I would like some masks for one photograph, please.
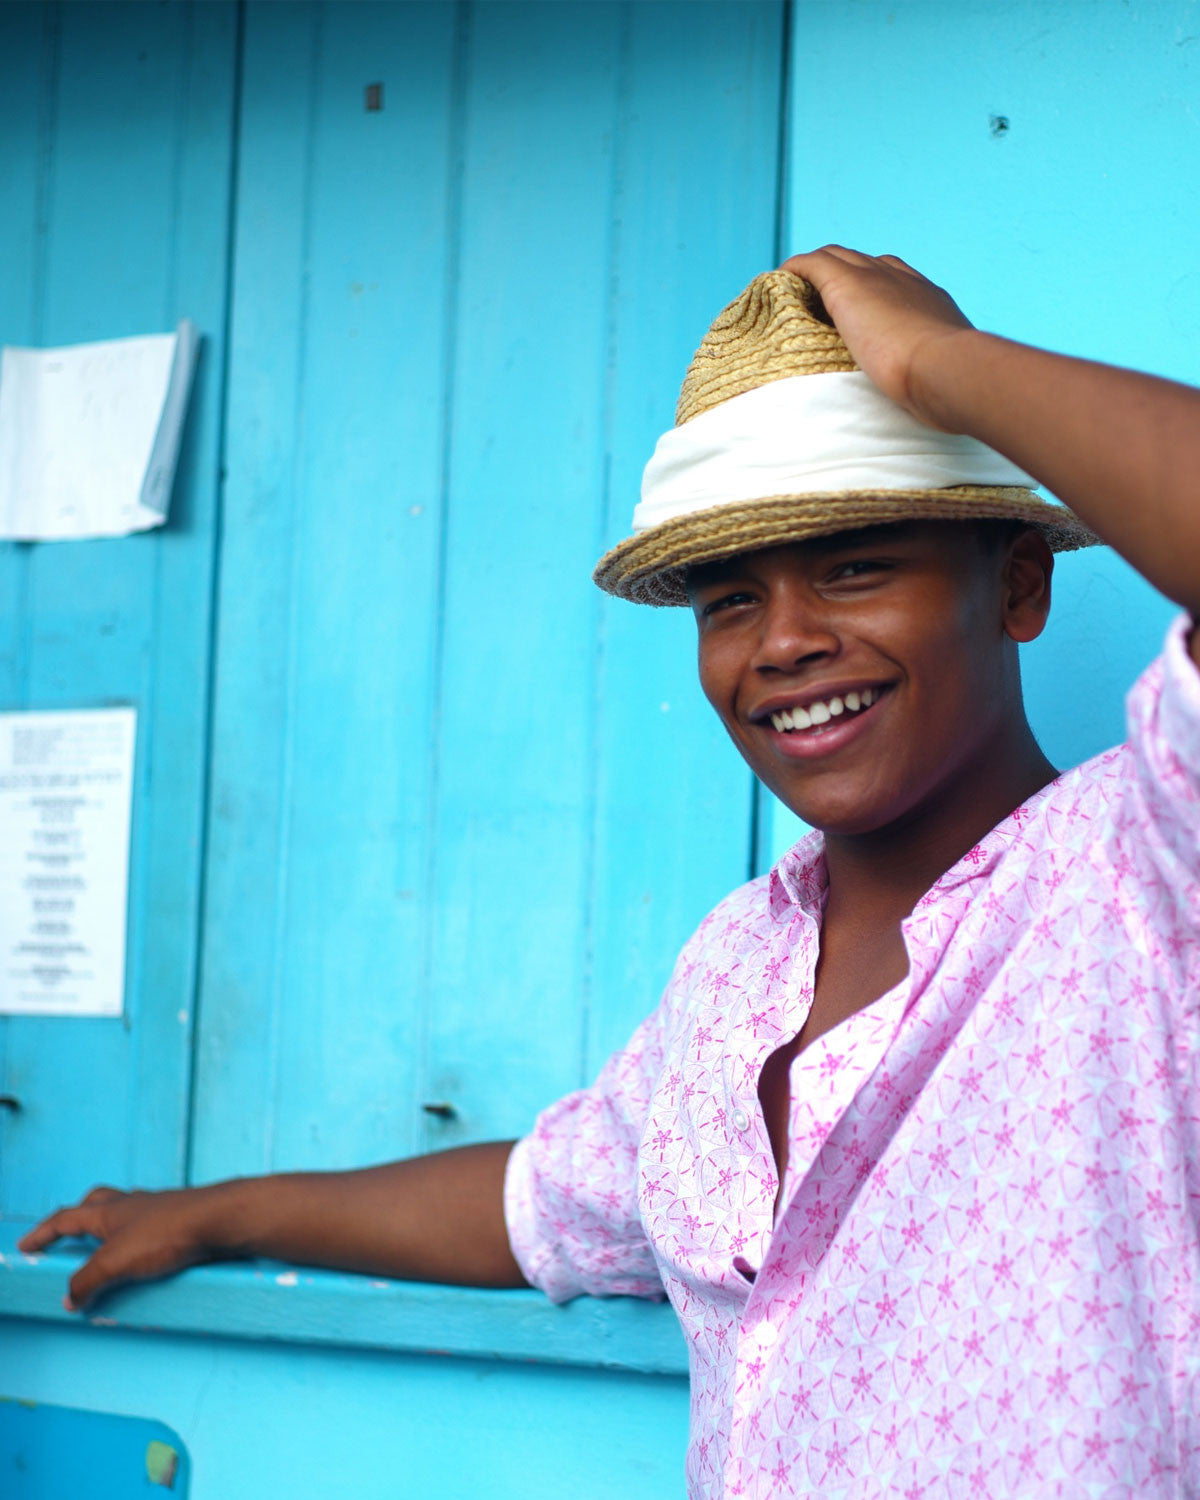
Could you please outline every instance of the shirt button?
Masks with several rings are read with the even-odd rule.
[[[745,1131],[749,1124],[749,1118],[745,1111],[740,1108],[736,1108],[732,1114],[732,1121],[735,1127],[739,1131]]]

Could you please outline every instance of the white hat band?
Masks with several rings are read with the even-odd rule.
[[[634,512],[633,529],[636,534],[667,521],[724,504],[777,497],[846,491],[931,489],[966,485],[1034,487],[1036,481],[989,447],[965,435],[944,433],[924,425],[885,395],[861,371],[803,375],[777,380],[730,398],[662,436],[644,472],[641,499]]]

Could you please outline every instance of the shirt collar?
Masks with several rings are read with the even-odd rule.
[[[771,870],[769,878],[769,900],[771,917],[779,919],[789,914],[789,908],[798,906],[813,916],[819,915],[827,887],[827,873],[824,855],[824,839],[820,831],[812,831],[784,853]]]
[[[1024,831],[1040,805],[1060,782],[1061,777],[1045,786],[1011,812],[977,844],[970,849],[935,882],[916,904],[917,911],[933,906],[958,887],[988,877],[1008,850],[1024,841]],[[771,870],[769,878],[770,913],[777,920],[796,905],[817,917],[823,905],[828,884],[823,834],[815,830],[786,851]]]
[[[1042,803],[1050,797],[1063,778],[1056,778],[1019,805],[942,875],[919,900],[915,909],[919,910],[935,904],[944,896],[959,887],[988,877],[1010,849],[1026,842],[1025,830],[1034,818]]]

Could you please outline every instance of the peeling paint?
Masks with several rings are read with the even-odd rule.
[[[179,1457],[177,1450],[170,1445],[158,1440],[151,1440],[146,1447],[145,1464],[147,1476],[151,1483],[167,1488],[173,1488],[178,1469]]]

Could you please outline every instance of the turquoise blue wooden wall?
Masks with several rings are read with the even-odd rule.
[[[161,329],[187,313],[205,332],[201,387],[171,524],[159,535],[112,542],[0,548],[0,703],[14,707],[133,701],[141,716],[126,1021],[0,1020],[4,1085],[23,1109],[0,1120],[4,1211],[26,1218],[102,1179],[157,1185],[273,1168],[344,1165],[525,1130],[542,1104],[586,1079],[654,1001],[677,947],[707,907],[750,869],[752,786],[724,748],[692,680],[685,622],[608,605],[588,581],[595,558],[627,525],[645,452],[669,421],[679,373],[711,314],[775,251],[783,6],[765,4],[494,4],[6,5],[2,14],[8,159],[0,221],[7,265],[0,339],[46,343]],[[366,86],[379,82],[383,108],[366,109]]]
[[[212,618],[234,109],[236,15],[230,6],[5,5],[0,16],[0,343],[51,344],[166,330],[187,314],[204,330],[205,339],[170,527],[137,539],[44,545],[0,543],[0,707],[53,708],[133,703],[139,711],[125,1018],[119,1019],[0,1018],[0,1090],[20,1099],[21,1111],[0,1117],[0,1210],[24,1217],[103,1178],[152,1183],[180,1181],[184,1170],[201,886]]]
[[[273,1166],[332,1165],[522,1129],[536,1107],[587,1075],[653,1002],[678,943],[705,907],[744,875],[753,855],[753,793],[695,691],[688,620],[604,601],[586,580],[594,555],[624,531],[644,456],[669,416],[682,367],[713,311],[776,253],[834,239],[900,253],[952,288],[979,323],[1019,337],[1200,380],[1194,124],[1200,5],[978,0],[795,0],[785,110],[783,4],[2,4],[0,9],[0,341],[46,343],[165,329],[187,313],[206,333],[199,388],[171,525],[156,537],[0,550],[0,707],[135,702],[141,712],[126,1022],[0,1020],[0,1086],[27,1106],[0,1121],[0,1393],[159,1418],[189,1445],[197,1500],[268,1493],[394,1495],[678,1495],[686,1418],[682,1350],[656,1309],[583,1306],[556,1313],[528,1294],[445,1293],[272,1269],[215,1268],[109,1302],[110,1327],[73,1327],[56,1306],[69,1254],[26,1267],[10,1251],[19,1222],[104,1177],[155,1184]],[[1066,765],[1119,738],[1121,694],[1156,648],[1169,610],[1114,559],[1064,558],[1052,630],[1026,657],[1032,715],[1051,755]],[[794,831],[763,799],[759,854]],[[382,111],[363,108],[370,82],[384,83]],[[448,1124],[422,1112],[425,1101],[455,1106]]]
[[[782,16],[779,5],[264,5],[246,11],[208,848],[193,1145],[197,1178],[304,1164],[331,1165],[523,1131],[541,1104],[585,1080],[653,1002],[678,944],[711,903],[749,870],[751,785],[723,747],[692,680],[685,623],[609,607],[587,580],[597,555],[627,524],[645,451],[669,420],[678,373],[711,312],[774,252]],[[379,79],[385,108],[364,111],[364,84]],[[423,1112],[425,1102],[452,1106],[451,1121]]]
[[[900,255],[952,291],[977,326],[1048,347],[1200,383],[1200,278],[1194,253],[1200,231],[1196,121],[1200,103],[1200,5],[1191,0],[1115,4],[1099,0],[844,0],[796,5],[784,237],[789,251],[835,241]],[[1123,695],[1159,649],[1173,609],[1105,548],[1059,559],[1050,628],[1022,657],[1031,722],[1052,762],[1065,769],[1123,739]],[[781,850],[797,835],[796,819],[773,803],[765,844]]]
[[[0,1120],[0,1365],[23,1372],[10,1394],[169,1419],[194,1455],[193,1494],[335,1493],[349,1469],[362,1493],[481,1493],[676,1494],[686,1425],[685,1354],[666,1308],[557,1314],[532,1293],[488,1298],[238,1266],[113,1296],[97,1315],[105,1334],[72,1330],[57,1305],[70,1254],[29,1265],[11,1254],[18,1226],[101,1179],[155,1186],[273,1168],[348,1165],[526,1129],[540,1106],[586,1079],[656,1000],[676,949],[706,909],[751,869],[754,791],[696,690],[688,622],[610,604],[589,582],[594,560],[626,531],[646,453],[670,419],[681,373],[710,316],[776,253],[785,8],[762,4],[17,4],[0,7],[0,252],[16,270],[0,295],[0,341],[42,343],[152,331],[191,315],[205,335],[201,385],[170,525],[161,534],[100,544],[0,548],[0,707],[133,702],[141,712],[126,1018],[117,1022],[0,1020],[0,1086],[23,1106]]]

